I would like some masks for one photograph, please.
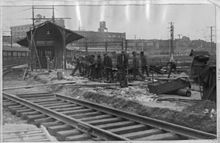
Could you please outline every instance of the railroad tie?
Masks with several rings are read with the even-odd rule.
[[[70,130],[65,130],[56,132],[56,137],[59,139],[57,140],[64,141],[66,137],[71,136],[79,135],[83,133],[76,129],[72,129]]]
[[[64,124],[62,125],[56,125],[47,127],[48,130],[51,134],[56,135],[56,132],[64,130],[73,129],[71,128],[74,128],[69,125]]]
[[[136,124],[138,125],[134,125],[118,128],[107,130],[114,133],[121,134],[133,132],[136,132],[142,130],[147,129],[146,125],[140,124]]]
[[[179,138],[179,136],[175,134],[171,133],[167,132],[169,133],[163,133],[149,136],[136,139],[140,141],[147,140],[178,140]]]
[[[122,136],[123,136],[130,139],[134,139],[135,140],[137,138],[141,138],[156,134],[159,134],[163,132],[162,130],[158,129],[148,129],[150,130],[139,131],[130,133],[122,134]]]
[[[110,123],[96,126],[99,128],[106,129],[108,129],[106,130],[114,128],[118,128],[126,126],[130,126],[136,124],[135,122],[129,121],[121,121],[123,122]]]
[[[50,117],[44,117],[46,118],[35,119],[34,118],[33,123],[39,127],[40,125],[44,123],[49,122],[55,121],[56,120]]]
[[[66,141],[86,141],[91,138],[91,136],[86,134],[79,134],[81,135],[70,136],[65,138]]]

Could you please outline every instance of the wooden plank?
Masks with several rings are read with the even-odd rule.
[[[82,83],[78,84],[80,83],[74,84],[77,82],[73,81],[72,81],[70,82],[57,83],[45,84],[31,85],[27,86],[23,86],[11,87],[5,88],[2,90],[11,90],[23,88],[31,88],[43,86],[57,85],[62,84],[71,84],[71,86],[78,87],[98,87],[113,86],[120,86],[120,84],[118,83]],[[142,83],[130,83],[127,85],[132,86],[136,86],[144,84]]]
[[[151,135],[156,134],[162,133],[162,130],[156,129],[152,129],[148,130],[140,131],[136,132],[128,133],[121,135],[127,138],[133,139],[138,138],[146,137]]]
[[[77,112],[77,114],[90,112],[94,110],[92,109],[77,109],[79,110],[66,111],[60,113],[68,115],[71,114],[76,114]]]
[[[55,85],[64,84],[73,84],[76,82],[74,81],[70,81],[72,82],[58,83],[44,84],[31,85],[27,86],[23,86],[11,87],[5,88],[2,90],[10,90],[24,88],[31,88],[43,86]]]
[[[51,132],[55,133],[56,132],[64,130],[72,129],[72,127],[68,125],[63,124],[65,125],[59,125],[51,126],[47,127],[48,131]]]
[[[76,113],[75,115],[71,115],[71,117],[76,118],[80,118],[84,117],[93,116],[100,115],[101,113],[97,111],[92,112],[79,114]]]
[[[67,111],[71,111],[79,109],[84,109],[86,107],[79,106],[75,105],[77,106],[71,106],[66,108],[62,108],[54,109],[55,110],[58,112]]]
[[[44,101],[46,102],[38,103],[38,104],[46,107],[49,106],[47,107],[55,105],[53,106],[55,106],[59,104],[60,105],[64,105],[64,102],[61,103],[63,104],[60,103],[48,101],[49,102]]]
[[[176,135],[172,133],[164,133],[160,134],[152,135],[150,136],[137,139],[138,141],[149,140],[176,140],[180,138]]]
[[[104,115],[101,115],[93,117],[87,117],[81,118],[79,119],[85,122],[93,121],[96,120],[100,120],[108,118],[113,118],[113,116],[108,114]]]
[[[147,129],[146,125],[139,124],[137,125],[133,125],[119,128],[107,130],[114,133],[116,133],[119,134],[117,133],[121,134],[125,133],[134,132],[142,130]]]
[[[47,102],[45,103],[50,102],[54,102],[52,103],[59,101],[55,98],[53,99],[36,99],[28,100],[33,102],[36,103],[42,103]]]
[[[129,121],[124,121],[120,122],[112,123],[101,125],[96,126],[99,128],[106,129],[110,129],[118,127],[116,128],[118,128],[126,126],[130,126],[136,124],[135,122]]]
[[[57,105],[49,106],[43,106],[51,109],[53,109],[60,108],[58,109],[69,107],[73,107],[75,106],[67,103],[66,104],[68,105],[62,104],[60,104],[56,106]],[[61,105],[62,105],[62,106],[61,107]]]
[[[79,135],[66,137],[65,140],[68,141],[84,141],[91,138],[89,135],[85,134],[81,134]]]
[[[46,127],[59,125],[63,125],[64,124],[59,121],[47,121],[49,122],[45,122],[40,125],[42,125]]]
[[[122,121],[122,119],[121,118],[113,117],[114,118],[101,119],[102,120],[89,121],[85,122],[93,125],[98,125],[110,123]]]
[[[58,136],[60,136],[65,137],[63,139],[68,136],[70,136],[79,135],[83,133],[81,132],[80,131],[76,129],[71,129],[73,130],[68,130],[60,131],[55,134]]]

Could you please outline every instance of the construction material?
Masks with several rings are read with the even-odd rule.
[[[62,71],[58,71],[57,74],[57,78],[58,80],[62,80],[63,78],[63,72]]]
[[[185,88],[186,89],[179,89],[175,91],[168,93],[169,94],[174,94],[182,96],[190,97],[191,95],[191,91],[190,90]]]
[[[31,88],[43,86],[55,85],[64,84],[72,84],[76,82],[74,81],[70,81],[72,82],[59,83],[45,84],[32,85],[28,86],[21,86],[13,87],[5,88],[2,90],[11,90],[25,88]]]
[[[18,89],[27,88],[31,88],[43,86],[59,85],[61,84],[65,85],[64,84],[69,86],[82,87],[104,87],[108,86],[106,87],[111,86],[119,86],[119,83],[76,83],[75,81],[71,81],[71,82],[53,83],[49,84],[41,84],[35,85],[25,86],[11,87],[2,89],[5,90],[11,90]],[[137,83],[130,83],[127,85],[132,86],[138,86],[143,84]]]
[[[191,91],[188,89],[178,89],[175,93],[178,95],[183,96],[190,97],[191,95]]]
[[[156,94],[169,93],[177,90],[180,89],[187,87],[191,86],[190,85],[189,81],[187,79],[183,78],[180,78],[166,82],[164,82],[160,81],[148,84],[149,91],[152,93]]]

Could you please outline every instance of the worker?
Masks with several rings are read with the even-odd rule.
[[[176,63],[173,57],[173,56],[172,54],[170,60],[167,65],[169,70],[168,74],[168,78],[170,78],[171,72],[174,72],[175,74],[176,70]]]
[[[124,53],[126,52],[122,50],[122,51],[117,57],[117,66],[119,77],[120,85],[123,89],[123,87],[127,87],[128,85],[127,77],[128,67],[128,58],[126,53]]]
[[[106,78],[107,82],[112,82],[113,80],[113,73],[112,68],[113,66],[111,57],[107,54],[109,53],[105,53],[104,55],[104,59],[103,64]]]
[[[81,63],[81,76],[85,76],[85,70],[86,72],[85,65],[85,56],[82,56]]]
[[[50,58],[47,54],[46,58],[47,62],[47,69],[49,73],[50,71]]]
[[[90,72],[90,65],[89,67],[90,63],[90,55],[86,55],[85,58],[85,64],[84,62],[85,66],[84,64],[85,68],[85,77],[87,77],[88,79]]]
[[[142,75],[144,75],[146,71],[147,78],[148,76],[149,78],[149,74],[148,69],[149,68],[147,63],[147,59],[146,56],[145,56],[143,51],[141,51],[140,54],[141,67]]]
[[[90,62],[89,65],[89,72],[90,70],[89,77],[92,81],[93,80],[95,79],[95,63],[96,65],[95,60],[95,56],[93,55],[91,55],[89,59],[90,59],[89,62]]]
[[[95,64],[95,69],[96,73],[95,71],[96,77],[96,79],[101,79],[102,77],[102,60],[100,55],[97,55],[96,61]]]
[[[81,74],[81,61],[80,57],[77,57],[76,60],[75,65],[76,63],[75,67],[70,75],[74,76],[75,73],[78,69],[80,74]]]
[[[140,73],[139,68],[139,61],[136,55],[136,52],[132,52],[133,58],[132,59],[133,63],[132,61],[132,66],[133,80],[136,80],[136,76],[138,75],[143,79],[145,79],[145,77]]]

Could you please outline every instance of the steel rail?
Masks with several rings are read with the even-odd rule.
[[[41,113],[49,116],[56,119],[61,121],[76,128],[85,133],[89,134],[93,136],[97,136],[102,138],[106,140],[125,141],[131,140],[113,133],[96,127],[81,121],[67,116],[61,113],[45,108],[42,106],[34,103],[30,103],[30,101],[20,98],[15,95],[3,92],[3,96],[8,99],[14,101],[31,109],[33,109]]]
[[[214,134],[213,134],[198,130],[171,123],[164,121],[148,117],[135,114],[126,112],[118,109],[117,110],[113,108],[104,106],[99,104],[95,104],[91,102],[82,100],[81,99],[77,99],[70,97],[65,96],[61,94],[55,94],[58,98],[67,100],[72,102],[73,103],[82,105],[86,107],[95,109],[99,111],[117,116],[131,120],[147,125],[157,128],[167,131],[172,132],[179,135],[186,137],[190,139],[215,139],[218,137]]]

